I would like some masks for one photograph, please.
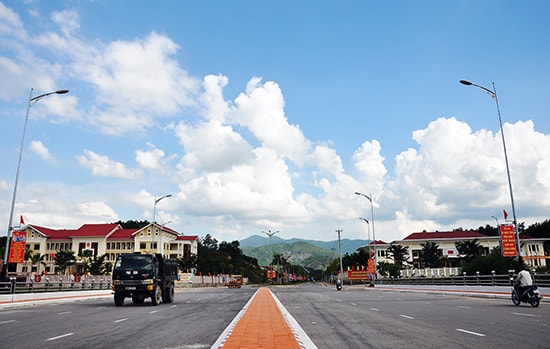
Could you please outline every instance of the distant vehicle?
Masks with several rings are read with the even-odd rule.
[[[241,288],[243,280],[242,275],[232,275],[232,280],[227,282],[226,285],[229,288]]]
[[[172,303],[174,299],[174,293],[175,281],[178,275],[177,264],[175,260],[165,258],[160,254],[145,254],[136,253],[132,254],[123,254],[118,257],[114,267],[112,278],[112,289],[114,292],[114,302],[116,306],[122,306],[125,299],[131,297],[134,304],[143,304],[146,298],[151,298],[152,305],[156,306],[162,302],[168,303]]]

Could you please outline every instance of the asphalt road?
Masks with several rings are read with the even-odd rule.
[[[387,291],[358,287],[347,287],[341,292],[321,284],[270,288],[315,344],[319,348],[548,348],[550,336],[550,308],[545,302],[537,309],[524,304],[516,308],[509,299],[479,298],[450,295]],[[112,297],[7,308],[0,310],[0,348],[168,348],[197,349],[210,347],[251,297],[257,288],[245,287],[239,289],[213,288],[177,290],[174,303],[152,307],[148,301],[142,305],[133,305],[128,298],[123,307],[114,307]]]
[[[541,307],[533,308],[528,305],[514,306],[510,299],[478,298],[448,295],[376,290],[376,288],[348,287],[339,292],[330,287],[310,286],[299,287],[299,291],[291,288],[271,288],[274,293],[298,322],[318,348],[471,348],[550,348],[550,308],[541,302]]]

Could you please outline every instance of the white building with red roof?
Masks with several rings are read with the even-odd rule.
[[[407,261],[410,266],[417,269],[423,268],[421,256],[423,249],[422,245],[428,242],[433,242],[438,245],[439,255],[445,258],[448,267],[459,267],[461,257],[456,248],[455,243],[459,241],[469,241],[477,239],[479,243],[483,248],[483,254],[487,256],[494,247],[500,247],[500,236],[489,236],[482,234],[475,230],[455,230],[457,231],[431,232],[418,232],[410,234],[402,240],[393,241],[392,244],[397,244],[408,248],[409,256]],[[530,267],[547,266],[546,261],[550,256],[545,255],[544,248],[544,242],[550,240],[543,238],[534,238],[525,234],[520,234],[521,252],[522,258]]]
[[[17,270],[8,270],[12,272],[46,272],[55,273],[54,257],[57,252],[63,250],[72,250],[77,257],[75,270],[71,272],[82,272],[82,258],[105,255],[106,262],[114,262],[119,255],[125,253],[159,253],[168,258],[180,258],[198,254],[198,236],[190,236],[181,234],[171,228],[155,223],[151,223],[141,229],[125,229],[115,222],[107,224],[85,224],[76,229],[53,229],[31,224],[22,225],[17,231],[26,231],[26,247],[34,254],[44,255],[43,264],[31,266],[27,261],[17,264]]]

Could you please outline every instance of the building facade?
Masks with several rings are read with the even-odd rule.
[[[457,251],[455,243],[461,241],[469,241],[477,239],[483,250],[483,255],[489,254],[492,249],[500,246],[501,241],[499,236],[488,236],[480,233],[474,230],[461,230],[457,231],[437,232],[419,232],[410,234],[402,240],[393,241],[392,244],[398,244],[408,248],[409,256],[407,262],[408,266],[413,269],[423,269],[422,259],[423,243],[432,242],[438,244],[439,256],[444,258],[446,264],[445,267],[459,267],[461,257]],[[523,234],[520,236],[521,254],[523,259],[528,266],[533,268],[548,266],[547,261],[550,257],[544,247],[545,242],[550,241],[548,238],[534,238]]]
[[[73,251],[76,257],[75,265],[68,270],[69,273],[83,273],[82,265],[84,258],[94,257],[105,255],[105,261],[114,263],[119,255],[125,253],[159,253],[168,258],[178,258],[187,257],[198,254],[198,236],[183,235],[172,229],[155,223],[151,223],[141,229],[124,229],[117,223],[110,224],[85,224],[77,229],[52,229],[36,225],[28,224],[21,227],[16,232],[26,232],[26,249],[30,250],[33,255],[37,254],[43,257],[41,261],[34,265],[27,259],[22,263],[10,263],[8,272],[15,273],[40,273],[44,272],[51,273],[56,273],[56,269],[54,257],[57,252],[65,250]]]

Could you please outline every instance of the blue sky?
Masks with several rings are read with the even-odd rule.
[[[530,224],[547,219],[550,206],[550,123],[548,115],[550,83],[550,26],[547,21],[550,5],[547,1],[530,1],[528,6],[516,1],[349,1],[345,2],[169,1],[157,2],[113,1],[0,1],[0,116],[5,136],[0,139],[0,216],[7,225],[23,125],[30,89],[34,95],[67,88],[71,93],[46,97],[31,106],[14,216],[24,215],[26,223],[56,228],[76,228],[84,223],[152,219],[155,197],[173,194],[157,204],[156,219],[185,234],[204,236],[230,241],[271,229],[284,238],[336,239],[335,229],[343,229],[343,238],[368,238],[373,231],[358,216],[372,220],[369,201],[353,193],[359,191],[373,196],[376,239],[391,241],[417,231],[478,227],[503,221],[502,210],[511,211],[502,144],[494,99],[479,89],[460,85],[459,79],[467,79],[490,89],[495,81],[505,131],[518,220]]]

